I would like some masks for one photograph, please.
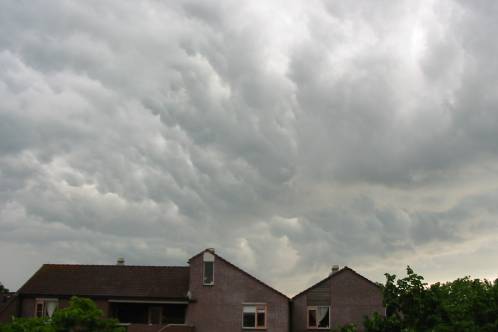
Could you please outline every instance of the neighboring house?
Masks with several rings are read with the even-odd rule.
[[[0,310],[5,306],[14,295],[14,293],[10,292],[1,293],[0,291]]]
[[[48,264],[42,266],[19,290],[14,301],[0,312],[0,321],[7,321],[11,316],[26,317],[50,316],[57,308],[67,306],[71,296],[87,297],[93,299],[106,316],[116,318],[132,332],[144,331],[151,332],[178,332],[189,331],[206,332],[256,330],[283,332],[289,331],[289,298],[248,274],[217,255],[211,248],[189,259],[189,266],[177,267],[149,266],[129,266],[119,261],[117,265],[82,265]]]
[[[346,266],[340,270],[335,265],[331,274],[326,278],[293,297],[292,302],[292,332],[300,332],[318,330],[330,330],[337,327],[348,324],[354,324],[361,332],[363,320],[365,316],[369,316],[376,312],[385,316],[385,309],[383,303],[383,297],[381,287]]]
[[[17,291],[17,301],[16,316],[23,317],[38,317],[51,316],[55,309],[67,306],[71,296],[78,296],[92,298],[107,317],[115,317],[122,323],[130,326],[129,331],[140,331],[149,325],[185,324],[185,314],[188,303],[187,294],[189,286],[189,267],[181,267],[136,266],[116,265],[83,265],[45,264]],[[159,328],[146,330],[157,331]]]
[[[15,293],[11,292],[8,292],[4,293],[0,293],[0,312],[2,311],[11,303],[15,296]],[[1,319],[0,317],[0,321],[2,321]]]

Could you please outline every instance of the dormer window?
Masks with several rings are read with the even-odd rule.
[[[214,285],[214,264],[215,256],[210,252],[205,251],[203,255],[203,285]]]

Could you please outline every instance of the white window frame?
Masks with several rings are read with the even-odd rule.
[[[331,327],[331,306],[329,305],[317,305],[313,306],[307,306],[306,315],[307,325],[307,329],[320,330],[329,330]],[[318,309],[324,307],[328,308],[329,318],[327,327],[318,327],[319,323],[317,318],[316,322],[316,326],[310,326],[309,317],[309,313],[312,309],[316,311],[316,315],[314,316],[318,317]]]
[[[203,257],[203,263],[202,267],[203,271],[203,278],[202,282],[204,286],[213,286],[215,282],[215,255],[210,252],[204,252]],[[206,282],[206,263],[212,263],[212,281],[210,282]]]
[[[268,307],[266,303],[242,303],[242,329],[251,330],[266,330],[268,326]],[[253,327],[244,326],[244,308],[247,307],[256,307],[255,316],[255,326]],[[257,318],[258,308],[259,306],[259,309],[264,308],[264,326],[258,326]]]
[[[35,304],[34,317],[38,317],[40,318],[45,317],[49,317],[47,310],[47,303],[50,302],[56,302],[57,304],[55,309],[56,311],[59,307],[59,299],[55,298],[36,298],[35,300]],[[41,305],[42,307],[42,311],[41,315],[42,316],[38,315],[38,306]]]

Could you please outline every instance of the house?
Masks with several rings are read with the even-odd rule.
[[[133,266],[125,265],[123,260],[118,261],[118,265],[85,265],[45,264],[20,288],[14,299],[0,311],[0,321],[9,320],[11,316],[26,317],[51,316],[56,309],[67,306],[71,296],[87,297],[93,299],[106,316],[117,318],[121,324],[128,327],[128,332],[188,332],[192,331],[201,332],[259,330],[282,332],[289,332],[289,298],[217,255],[213,249],[206,249],[190,259],[188,266]]]
[[[131,332],[229,332],[258,330],[277,332],[329,331],[338,326],[354,322],[360,328],[364,316],[377,312],[384,315],[381,290],[379,286],[347,267],[340,270],[336,267],[331,275],[291,299],[218,255],[213,249],[207,249],[189,259],[187,266],[127,266],[121,258],[116,265],[88,265],[44,264],[0,309],[0,322],[9,321],[12,316],[23,317],[51,316],[56,309],[67,306],[71,295],[92,298],[107,317],[114,317]]]
[[[364,277],[359,274],[350,268],[346,267],[339,270],[339,266],[334,266],[330,275],[324,279],[298,294],[292,298],[292,332],[299,332],[319,330],[329,331],[334,328],[348,324],[354,324],[361,331],[364,317],[369,316],[376,312],[385,316],[385,308],[383,304],[383,296],[380,286]]]

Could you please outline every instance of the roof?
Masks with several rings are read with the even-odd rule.
[[[247,276],[252,279],[274,292],[288,300],[290,300],[290,298],[284,294],[255,277],[232,263],[228,261],[214,252],[214,251],[210,249],[206,249],[191,257],[188,262],[190,263],[191,261],[192,260],[203,254],[204,252],[208,252],[212,254],[218,259],[224,262]]]
[[[353,273],[357,276],[377,287],[381,288],[378,284],[372,281],[358,273],[354,270],[346,266],[341,269],[318,282],[304,290],[292,297],[292,299],[294,299],[303,294],[313,289],[326,282],[332,278],[346,271],[349,271]]]
[[[186,298],[189,285],[189,267],[150,266],[108,265],[79,265],[57,264],[44,264],[19,290],[19,294],[73,296],[71,295],[85,296],[152,298]]]

